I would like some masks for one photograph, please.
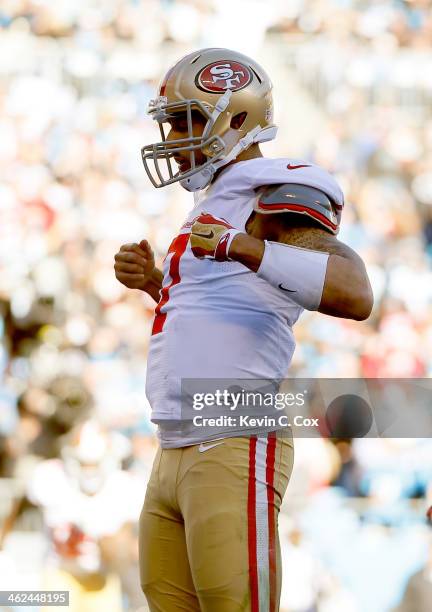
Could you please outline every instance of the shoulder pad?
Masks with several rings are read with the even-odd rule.
[[[322,225],[322,227],[333,234],[338,234],[342,207],[338,206],[322,191],[314,187],[298,184],[288,183],[286,184],[272,185],[264,187],[259,191],[254,207],[254,211],[264,214],[272,214],[292,212],[298,214],[304,214],[312,218]]]

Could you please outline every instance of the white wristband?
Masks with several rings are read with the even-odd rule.
[[[234,228],[230,228],[222,235],[217,245],[215,252],[215,257],[216,261],[225,261],[227,260],[232,261],[229,255],[229,250],[232,242],[235,237],[240,233],[245,233],[240,230]]]
[[[275,242],[265,240],[265,250],[260,266],[257,272],[257,276],[267,281],[287,297],[307,310],[317,310],[321,301],[325,278],[329,253],[311,250]]]

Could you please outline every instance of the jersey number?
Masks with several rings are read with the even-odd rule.
[[[160,333],[163,329],[167,314],[166,312],[161,312],[162,307],[166,305],[169,299],[169,292],[172,287],[179,283],[181,279],[179,269],[180,259],[186,249],[190,233],[181,233],[172,242],[167,253],[167,257],[171,252],[172,255],[169,266],[169,274],[171,281],[169,284],[161,289],[160,299],[155,310],[155,317],[152,330],[152,335]]]

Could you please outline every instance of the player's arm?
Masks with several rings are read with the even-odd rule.
[[[253,271],[259,273],[266,249],[271,249],[274,244],[290,245],[298,249],[298,254],[294,251],[277,254],[269,265],[283,265],[284,258],[289,258],[293,266],[293,282],[289,283],[290,275],[285,276],[280,269],[281,292],[285,290],[288,296],[295,301],[299,291],[298,282],[300,276],[310,274],[304,277],[305,282],[310,281],[310,285],[317,284],[315,293],[318,304],[311,303],[312,309],[333,316],[363,320],[369,316],[373,305],[372,291],[363,261],[352,249],[318,227],[310,227],[306,224],[295,227],[287,227],[287,222],[292,221],[292,214],[289,220],[282,218],[286,215],[279,215],[271,220],[267,218],[259,225],[259,232],[265,235],[261,239],[245,233],[239,234],[233,239],[229,253],[230,259],[241,263]],[[318,252],[328,255],[327,259],[317,256],[315,261],[304,258],[301,249],[309,250],[311,254]],[[270,281],[279,279],[274,277],[276,269],[270,270]],[[265,242],[266,232],[272,242]],[[307,302],[300,305],[306,308]]]
[[[163,275],[162,271],[155,267],[153,270],[149,279],[143,286],[142,290],[148,293],[154,300],[154,301],[158,303],[160,299],[160,291],[162,287]]]
[[[304,185],[288,184],[265,188],[257,200],[255,211],[247,225],[247,234],[232,227],[224,220],[204,214],[193,224],[191,236],[191,247],[196,256],[219,260],[233,260],[243,264],[305,309],[340,317],[362,320],[368,318],[373,305],[372,291],[363,261],[355,252],[336,238],[340,217],[341,207],[330,201],[327,195],[318,189]]]

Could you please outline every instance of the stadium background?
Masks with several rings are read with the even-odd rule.
[[[91,412],[124,447],[122,467],[134,480],[138,499],[121,500],[132,509],[141,506],[155,445],[144,393],[146,358],[153,307],[151,299],[137,291],[124,289],[114,278],[113,256],[122,243],[148,238],[160,259],[190,206],[191,197],[177,186],[155,191],[146,178],[140,159],[140,146],[154,140],[157,133],[144,111],[159,79],[171,62],[192,49],[220,45],[252,55],[267,69],[274,83],[276,121],[281,128],[276,142],[263,146],[266,155],[307,157],[334,173],[345,191],[346,205],[340,238],[358,251],[367,263],[376,301],[370,320],[359,323],[306,313],[296,326],[297,347],[290,375],[309,377],[430,377],[432,367],[432,13],[429,1],[281,0],[2,0],[0,8],[0,430],[0,589],[40,588],[47,544],[46,515],[32,500],[34,466],[59,455],[64,434],[85,412]],[[432,444],[425,440],[371,440],[333,445],[328,441],[300,440],[296,446],[296,464],[280,521],[285,575],[281,609],[286,612],[387,612],[399,604],[411,576],[416,575],[400,611],[426,612],[426,604],[411,603],[431,588],[432,558],[431,536],[423,518],[432,481]],[[137,582],[136,527],[131,518],[117,536],[121,544],[110,557],[110,571],[118,575],[124,610],[147,610]]]

